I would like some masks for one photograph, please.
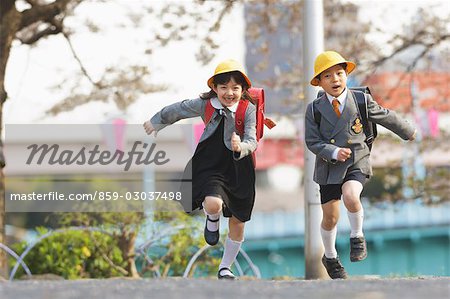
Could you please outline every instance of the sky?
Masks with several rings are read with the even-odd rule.
[[[94,80],[99,77],[106,66],[113,65],[144,64],[149,66],[155,74],[154,78],[156,82],[170,84],[167,91],[145,96],[132,105],[126,115],[119,111],[114,104],[94,102],[77,108],[71,112],[62,113],[54,117],[45,117],[44,112],[67,95],[68,90],[57,90],[50,88],[79,70],[65,39],[60,36],[53,36],[40,42],[35,46],[31,47],[14,44],[7,67],[6,88],[10,97],[4,106],[4,123],[9,124],[50,123],[105,123],[111,118],[119,116],[126,119],[128,123],[142,123],[166,104],[188,98],[196,98],[200,92],[207,91],[205,80],[213,73],[215,65],[221,60],[231,57],[243,61],[245,56],[243,12],[241,7],[237,7],[230,16],[225,17],[223,29],[217,36],[220,46],[217,55],[209,65],[201,66],[194,60],[198,45],[194,42],[186,42],[182,44],[172,44],[147,56],[141,55],[145,46],[143,36],[152,24],[141,27],[136,27],[131,30],[122,28],[116,24],[126,24],[127,19],[124,13],[124,3],[131,5],[130,11],[139,11],[141,1],[122,1],[121,5],[100,3],[81,6],[77,11],[77,16],[94,19],[103,26],[101,34],[92,34],[86,30],[77,33],[73,39],[73,45]],[[423,1],[380,1],[346,0],[362,6],[360,13],[360,18],[371,21],[374,25],[389,33],[399,31],[404,24],[408,22],[417,8],[437,6],[436,13],[441,14],[449,13],[449,5],[444,1],[431,0]],[[375,32],[369,37],[382,43],[389,37],[385,34]],[[79,18],[75,18],[68,24],[76,28]],[[80,89],[89,87],[80,85]]]
[[[448,1],[436,0],[390,0],[392,1],[382,0],[371,1],[363,0],[345,0],[345,2],[353,3],[360,6],[359,17],[363,20],[369,20],[373,25],[372,32],[368,39],[380,43],[386,42],[389,38],[390,34],[401,33],[402,27],[408,24],[415,13],[420,8],[428,10],[432,9],[434,14],[443,17],[450,15],[450,5]],[[380,28],[382,32],[377,32],[376,28]]]
[[[142,64],[150,66],[155,74],[154,78],[155,82],[169,84],[169,90],[147,96],[133,105],[125,116],[114,105],[94,102],[76,109],[72,112],[62,113],[55,117],[44,117],[44,112],[61,99],[65,93],[49,88],[80,69],[72,55],[66,41],[61,36],[53,36],[38,43],[36,47],[21,46],[17,44],[13,47],[7,69],[6,87],[10,97],[4,107],[4,120],[6,124],[19,123],[102,123],[118,115],[128,119],[128,123],[140,123],[145,121],[155,112],[169,102],[179,101],[185,98],[196,98],[200,92],[207,91],[206,79],[214,72],[214,65],[218,63],[221,57],[232,57],[243,62],[244,56],[242,9],[238,9],[233,13],[234,19],[228,16],[224,20],[224,28],[218,38],[221,47],[216,58],[208,66],[202,67],[195,60],[195,54],[199,46],[193,42],[185,42],[181,45],[175,43],[155,52],[149,57],[142,54],[145,48],[142,37],[152,24],[140,28],[126,29],[111,25],[125,22],[124,10],[119,6],[112,4],[91,5],[82,7],[76,12],[85,17],[91,17],[103,25],[101,34],[92,34],[86,31],[73,36],[73,45],[93,79],[98,79],[105,67],[112,65],[121,65]],[[132,2],[133,9],[139,9],[139,1]]]

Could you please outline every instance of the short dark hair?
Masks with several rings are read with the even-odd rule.
[[[347,72],[347,63],[343,62],[345,63],[336,64],[340,66]],[[315,77],[316,79],[320,81],[320,77],[323,72],[321,73]]]

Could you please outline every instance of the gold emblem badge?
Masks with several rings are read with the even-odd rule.
[[[361,133],[363,127],[359,118],[356,118],[354,125],[352,126],[352,130],[357,134]]]

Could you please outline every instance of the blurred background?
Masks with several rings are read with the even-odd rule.
[[[242,61],[254,86],[263,87],[266,93],[266,113],[279,124],[274,129],[266,130],[257,152],[257,197],[252,219],[246,226],[244,249],[264,278],[305,276],[304,253],[303,119],[305,106],[312,100],[304,97],[304,86],[312,74],[305,76],[302,63],[303,1],[177,1],[7,0],[2,3],[1,77],[3,136],[6,140],[4,173],[7,179],[45,177],[48,181],[85,179],[90,182],[86,190],[117,187],[100,181],[106,178],[137,180],[142,190],[158,190],[158,184],[145,182],[174,177],[181,173],[195,146],[185,134],[160,132],[158,144],[178,149],[179,162],[155,169],[140,167],[126,173],[112,173],[101,168],[80,169],[51,167],[35,169],[7,162],[38,138],[40,125],[97,124],[103,128],[105,146],[128,149],[135,138],[142,138],[143,132],[121,131],[123,124],[141,124],[166,105],[188,98],[192,99],[208,90],[206,83],[218,62],[230,58]],[[343,258],[343,264],[352,275],[406,276],[429,275],[450,276],[450,101],[449,94],[450,70],[449,25],[450,7],[447,1],[396,1],[324,0],[325,49],[337,51],[358,65],[349,78],[349,86],[369,86],[375,99],[382,105],[399,113],[417,126],[419,133],[416,142],[407,143],[381,127],[372,151],[374,175],[366,187],[362,198],[365,209],[365,229],[370,257],[356,265]],[[100,228],[108,233],[76,231],[55,234],[36,245],[25,260],[33,274],[53,273],[66,278],[125,276],[181,276],[190,258],[205,244],[201,235],[204,218],[171,213],[145,212],[117,215],[110,213],[8,213],[0,216],[6,225],[6,238],[0,241],[14,249],[20,256],[30,243],[51,230],[76,226]],[[199,276],[214,273],[220,254],[220,248],[199,259],[198,266],[188,275]],[[340,217],[337,248],[341,256],[348,256],[349,225],[346,217]],[[51,143],[90,145],[93,141],[78,133],[69,139],[55,136]],[[8,135],[8,125],[36,124],[26,137]],[[34,184],[6,185],[6,193],[36,191]],[[202,122],[199,118],[181,122],[194,128]],[[11,270],[15,263],[12,258],[8,264]]]

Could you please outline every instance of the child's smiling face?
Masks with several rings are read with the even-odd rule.
[[[323,72],[319,76],[319,84],[324,90],[326,92],[334,97],[338,97],[343,92],[346,87],[347,81],[347,74],[345,70],[342,65],[336,65],[329,68]]]
[[[231,77],[229,82],[224,84],[217,84],[217,86],[214,86],[213,90],[215,91],[217,95],[219,100],[224,107],[230,107],[232,106],[240,100],[242,95],[243,90],[241,85],[236,82],[233,77]]]

